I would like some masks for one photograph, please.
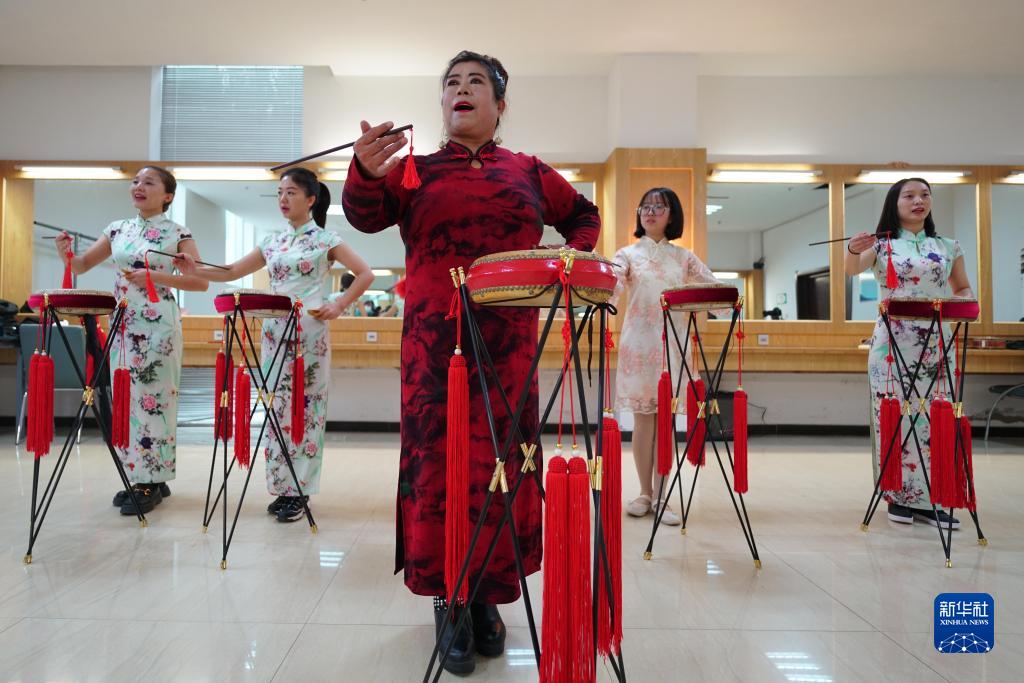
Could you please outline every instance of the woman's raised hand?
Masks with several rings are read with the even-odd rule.
[[[63,232],[58,236],[57,236],[54,243],[62,263],[66,264],[69,258],[67,254],[72,250],[73,238],[67,232]]]
[[[174,263],[181,274],[190,276],[195,275],[196,269],[196,263],[194,258],[190,255],[186,253],[178,253],[174,258]]]
[[[404,133],[388,135],[388,131],[394,127],[394,123],[389,121],[373,127],[366,121],[361,121],[360,125],[363,133],[354,144],[354,154],[363,172],[373,178],[382,178],[401,160],[395,154],[408,142]]]
[[[848,251],[856,254],[860,254],[874,246],[877,241],[876,235],[865,232],[861,232],[851,238],[848,245]]]

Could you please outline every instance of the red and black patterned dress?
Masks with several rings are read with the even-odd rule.
[[[512,153],[489,142],[475,154],[453,141],[437,153],[415,158],[423,186],[411,191],[401,188],[402,162],[386,178],[368,179],[352,161],[343,192],[344,212],[350,223],[362,232],[376,232],[397,224],[406,247],[407,287],[401,353],[401,454],[396,521],[396,573],[403,568],[406,586],[417,595],[444,595],[446,405],[448,364],[456,342],[456,322],[445,319],[454,289],[448,269],[468,265],[476,258],[496,252],[534,248],[540,243],[544,225],[553,225],[572,248],[591,251],[599,234],[600,220],[597,208],[551,168],[532,156]],[[512,405],[516,405],[531,362],[539,330],[537,309],[474,307],[474,314]],[[494,467],[494,453],[468,339],[464,334],[463,344],[470,363],[470,523],[477,521]],[[520,488],[513,511],[527,574],[538,571],[542,559],[541,500],[536,484],[530,479]],[[503,533],[476,599],[493,604],[515,602],[520,593],[509,534]],[[484,554],[504,514],[503,499],[495,495],[474,559],[471,578],[476,582]],[[531,439],[540,418],[535,380],[520,424],[524,435]],[[509,433],[510,419],[495,391],[491,397],[501,439]],[[523,458],[517,448],[505,465],[510,483],[519,472]]]

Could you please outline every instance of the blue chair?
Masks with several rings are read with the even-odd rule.
[[[20,443],[26,415],[27,387],[28,371],[32,356],[38,345],[40,324],[22,323],[19,327],[19,365],[17,375],[17,391],[22,395],[17,416],[16,444]],[[74,392],[80,396],[83,390],[82,385],[69,356],[66,348],[58,332],[53,330],[48,350],[54,361],[54,384],[55,392]],[[63,325],[62,328],[66,335],[79,368],[84,372],[85,368],[86,350],[84,329],[80,326]],[[78,429],[77,442],[80,443],[82,429]]]

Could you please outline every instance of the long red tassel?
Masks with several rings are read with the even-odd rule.
[[[930,410],[931,429],[930,444],[930,468],[931,472],[930,491],[930,499],[933,504],[947,506],[954,501],[956,480],[953,465],[953,456],[954,418],[951,404],[943,398],[932,398]]]
[[[469,392],[467,363],[460,351],[451,357],[448,374],[447,433],[446,442],[445,553],[445,584],[449,602],[465,604],[468,594],[468,576],[463,582],[457,595],[453,594],[468,547],[469,539]]]
[[[901,405],[899,399],[893,396],[886,396],[881,399],[880,406],[880,456],[885,465],[881,473],[880,490],[897,492],[903,489],[902,473],[903,469],[902,456],[902,424]],[[888,451],[892,443],[891,453]]]
[[[131,387],[131,380],[130,371],[123,366],[114,370],[113,381],[112,432],[112,445],[117,448],[128,448],[130,437]]]
[[[292,379],[291,430],[290,428],[292,442],[297,445],[302,443],[305,435],[305,372],[304,357],[300,354],[295,357],[293,366]]]
[[[704,437],[706,428],[706,416],[698,419],[699,405],[705,402],[706,394],[705,385],[703,379],[699,377],[688,382],[687,395],[687,459],[693,466],[704,466],[706,446]]]
[[[416,166],[414,158],[413,131],[410,129],[410,143],[409,152],[405,159],[404,164],[403,178],[401,184],[404,189],[410,190],[420,188],[421,182]]]
[[[54,363],[52,357],[44,352],[39,359],[38,374],[41,395],[39,399],[41,405],[39,430],[37,436],[35,453],[37,458],[48,454],[54,434]]]
[[[567,651],[571,636],[569,629],[569,595],[566,589],[568,577],[568,555],[569,515],[568,504],[569,496],[568,467],[565,458],[556,455],[549,460],[545,482],[542,638],[540,677],[540,683],[568,683],[571,679],[570,663],[567,657]]]
[[[217,353],[215,368],[215,439],[226,441],[232,437],[233,418],[233,374],[229,369],[229,364],[223,350]]]
[[[748,492],[748,395],[740,386],[735,392],[733,402],[734,459],[733,474],[733,483],[734,491],[741,494]]]
[[[159,302],[159,298],[153,282],[147,253],[144,259],[146,274],[146,287],[147,297],[149,301],[155,303]]]
[[[63,289],[71,289],[74,287],[73,278],[73,273],[71,265],[71,260],[75,254],[69,249],[65,254],[66,258],[65,266],[63,275],[62,286]]]
[[[958,421],[956,425],[960,432],[961,451],[955,460],[956,474],[956,501],[954,507],[967,509],[971,511],[976,511],[976,498],[974,489],[973,468],[973,462],[971,425],[968,417],[964,414]]]
[[[235,404],[234,409],[234,453],[235,459],[239,466],[245,468],[249,467],[251,461],[250,444],[250,435],[251,417],[250,408],[251,382],[244,363],[240,362],[237,368],[235,380],[234,397]]]
[[[622,484],[621,473],[622,445],[620,427],[613,417],[606,416],[603,421],[602,493],[601,522],[608,563],[612,595],[611,606],[609,602],[603,560],[598,563],[598,652],[603,656],[619,653],[622,637],[622,553],[621,519]],[[614,616],[610,608],[614,606]]]
[[[579,457],[569,459],[569,574],[567,582],[570,604],[571,681],[575,683],[587,683],[595,680],[593,629],[593,611],[591,578],[590,481],[586,459]]]
[[[891,292],[897,289],[899,285],[899,281],[893,262],[892,255],[893,251],[892,242],[893,237],[891,235],[887,241],[887,251],[886,286]]]
[[[37,407],[39,391],[38,364],[40,356],[37,348],[32,355],[29,366],[26,405],[26,448],[27,452],[34,452],[39,420],[39,413]]]
[[[666,476],[671,472],[673,456],[674,438],[674,432],[673,428],[674,414],[672,408],[672,393],[670,377],[668,371],[663,371],[658,384],[657,419],[657,471],[660,476]]]

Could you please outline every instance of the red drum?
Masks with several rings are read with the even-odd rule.
[[[117,307],[117,300],[112,293],[102,291],[79,289],[48,289],[31,295],[28,300],[29,306],[36,312],[48,305],[61,314],[72,316],[89,315],[108,315]]]
[[[714,284],[703,283],[687,285],[676,288],[667,289],[662,292],[662,302],[664,306],[673,311],[708,311],[735,307],[738,301],[739,293],[735,286],[724,284]]]
[[[572,250],[536,249],[495,253],[478,259],[469,267],[466,282],[472,301],[485,305],[528,307],[549,307],[552,303],[550,293],[558,282],[561,262],[566,261],[569,284],[574,300],[588,304],[599,304],[607,302],[613,293],[617,280],[611,262],[593,253]]]
[[[234,311],[236,302],[238,306],[247,316],[255,318],[272,318],[288,316],[292,310],[292,301],[289,296],[270,293],[265,291],[250,289],[233,289],[216,296],[214,300],[215,309],[218,313],[229,314]]]
[[[980,308],[976,299],[967,298],[934,299],[919,297],[892,297],[882,304],[890,318],[901,320],[915,320],[930,321],[935,311],[940,310],[943,321],[954,322],[976,322],[980,314]]]

